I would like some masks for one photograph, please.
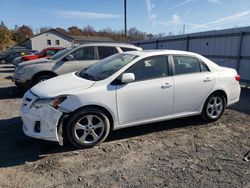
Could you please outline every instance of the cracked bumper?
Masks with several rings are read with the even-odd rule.
[[[39,109],[31,109],[30,106],[32,103],[32,101],[29,101],[30,105],[23,102],[20,112],[23,123],[23,131],[27,136],[35,138],[40,139],[51,141],[55,141],[59,142],[59,140],[57,130],[58,123],[63,113],[49,106],[46,106]],[[35,126],[39,125],[39,129]],[[24,102],[26,96],[24,96]]]

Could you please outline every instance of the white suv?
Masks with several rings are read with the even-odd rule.
[[[17,86],[24,88],[29,88],[34,85],[40,82],[62,74],[83,69],[97,62],[98,60],[103,59],[113,54],[127,51],[142,50],[142,49],[133,45],[128,44],[112,43],[90,43],[77,46],[72,46],[65,49],[56,54],[49,59],[43,59],[45,58],[25,62],[16,67],[13,77],[13,80]]]

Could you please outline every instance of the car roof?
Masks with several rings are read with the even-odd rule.
[[[98,42],[94,42],[92,43],[87,43],[78,45],[77,47],[90,46],[109,46],[113,47],[111,46],[119,47],[130,48],[137,49],[141,49],[141,47],[137,47],[137,46],[131,44],[121,43],[104,42],[100,42],[96,43]]]
[[[56,49],[63,49],[65,47],[49,47],[42,50]]]
[[[177,50],[169,50],[163,49],[159,49],[157,50],[146,50],[138,51],[134,51],[124,52],[127,53],[141,56],[145,56],[160,55],[165,55],[163,54],[169,55],[173,54],[184,55],[196,55],[194,56],[200,55],[192,52]]]
[[[206,66],[207,64],[211,70],[211,67],[214,71],[214,69],[218,69],[219,65],[215,64],[214,62],[199,54],[192,52],[177,50],[164,50],[160,49],[158,50],[147,50],[137,51],[133,51],[123,52],[126,54],[130,54],[140,56],[141,58],[145,58],[150,56],[165,55],[186,55],[193,56],[200,59],[201,60],[206,62]]]

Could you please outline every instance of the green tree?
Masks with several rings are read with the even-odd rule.
[[[48,31],[52,29],[52,27],[40,27],[39,29],[39,33],[42,33]]]
[[[32,30],[29,26],[24,25],[20,27],[18,27],[16,28],[13,33],[13,38],[19,46],[20,45],[21,45],[25,39],[26,39],[32,36],[33,35],[33,31]]]
[[[15,43],[12,39],[12,34],[10,30],[6,27],[1,24],[0,29],[0,51],[2,51],[6,48],[14,44]]]
[[[82,30],[76,26],[73,26],[68,28],[68,33],[71,35],[82,35]]]
[[[3,21],[1,21],[0,26],[1,27],[6,27]]]
[[[95,29],[91,26],[88,25],[84,27],[82,31],[83,35],[88,36],[92,36],[96,35],[96,33]]]
[[[137,28],[134,27],[130,28],[127,32],[128,38],[130,41],[134,41],[143,40],[146,38],[146,33],[139,31]]]
[[[64,29],[59,27],[58,26],[55,30],[61,33],[66,34],[67,34],[67,31]]]

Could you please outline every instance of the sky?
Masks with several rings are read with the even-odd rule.
[[[141,31],[154,34],[163,33],[167,34],[172,33],[177,34],[181,34],[185,24],[185,33],[189,33],[212,30],[218,30],[222,29],[246,26],[250,26],[250,0],[127,0],[127,28],[135,27]],[[20,26],[24,24],[29,26],[36,32],[41,27],[61,27],[65,29],[71,26],[76,26],[82,28],[88,25],[93,26],[97,31],[108,27],[114,30],[120,30],[124,29],[124,0],[0,0],[0,21],[3,21],[7,27],[12,28],[16,25]]]

